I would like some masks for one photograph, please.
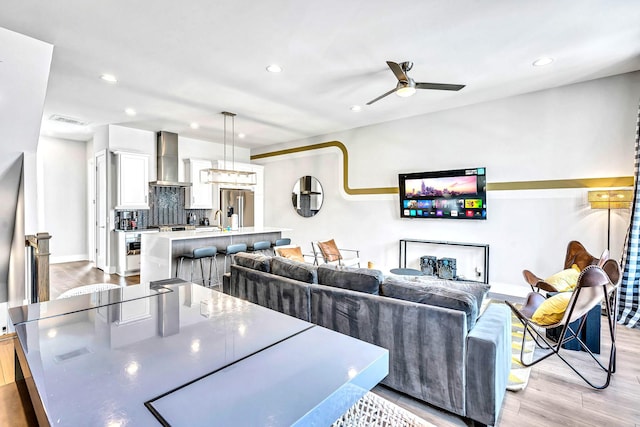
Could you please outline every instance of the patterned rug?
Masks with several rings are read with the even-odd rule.
[[[354,405],[331,426],[334,427],[437,427],[432,424],[420,418],[401,407],[371,392],[369,392]]]
[[[512,358],[511,369],[507,385],[507,389],[513,391],[518,391],[526,388],[532,368],[523,366],[520,362],[520,355],[524,326],[512,312]],[[523,357],[525,362],[529,363],[533,358],[535,347],[535,343],[529,334],[525,346],[525,351]]]

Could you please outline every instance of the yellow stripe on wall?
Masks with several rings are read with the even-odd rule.
[[[624,177],[592,178],[557,180],[529,181],[509,182],[487,183],[487,191],[514,190],[566,189],[571,188],[598,188],[621,187],[632,187],[634,184],[634,179],[631,175]],[[343,158],[343,188],[346,193],[352,195],[365,195],[398,194],[398,187],[385,187],[351,188],[348,184],[348,151],[345,145],[339,141],[330,141],[327,142],[285,149],[251,156],[251,160],[255,160],[333,147],[337,148],[342,152]]]

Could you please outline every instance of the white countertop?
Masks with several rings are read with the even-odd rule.
[[[168,239],[169,241],[191,239],[232,236],[246,235],[266,233],[277,232],[290,231],[291,229],[275,227],[243,227],[237,230],[225,231],[216,230],[212,231],[208,230],[189,230],[183,231],[161,232],[157,233],[154,238]]]

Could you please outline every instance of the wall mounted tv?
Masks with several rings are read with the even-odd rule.
[[[486,200],[486,170],[483,166],[478,168],[399,174],[400,212],[401,218],[440,218],[470,220],[485,220],[487,211]]]

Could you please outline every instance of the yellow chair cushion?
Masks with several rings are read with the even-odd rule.
[[[540,325],[551,325],[559,322],[562,318],[567,308],[570,299],[573,293],[571,292],[562,292],[547,299],[537,308],[532,317],[531,320]]]
[[[558,292],[566,292],[575,289],[580,273],[579,267],[574,263],[571,268],[561,271],[551,276],[544,280],[547,283],[551,284],[556,288]]]
[[[276,251],[279,256],[297,261],[301,262],[305,262],[300,246],[297,247],[279,248],[276,247]]]

